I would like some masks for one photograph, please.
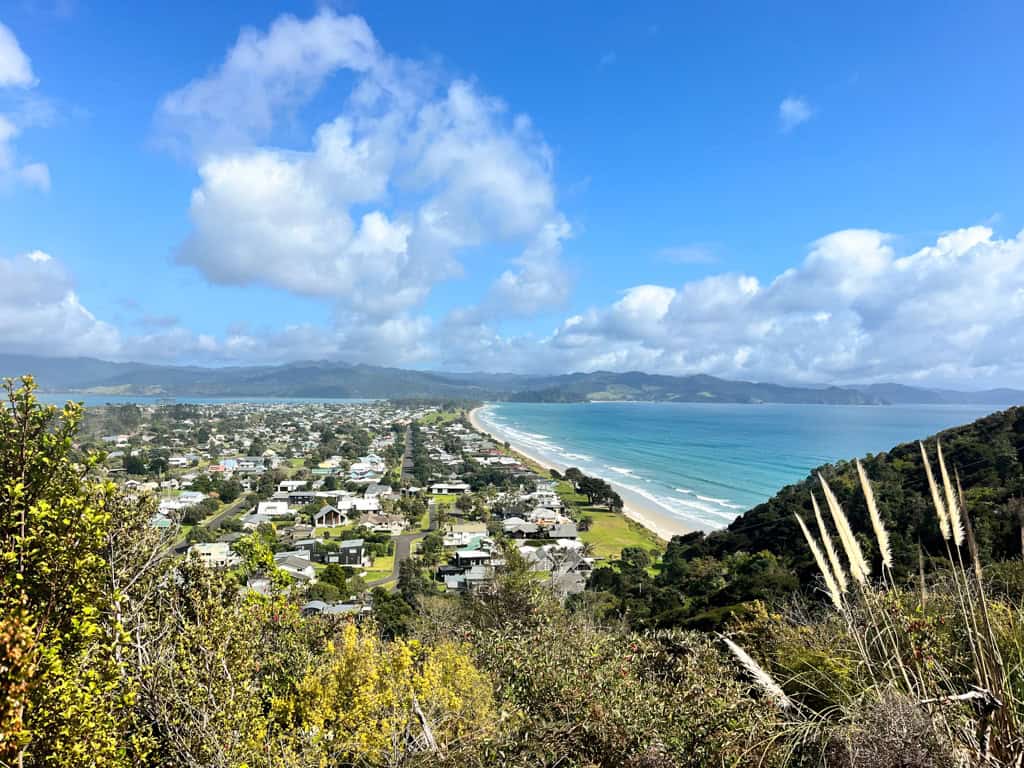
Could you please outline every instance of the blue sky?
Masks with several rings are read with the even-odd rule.
[[[128,16],[122,3],[12,1],[0,12],[0,279],[0,350],[214,364],[329,358],[419,367],[502,370],[631,369],[812,382],[894,380],[980,386],[1024,383],[1024,219],[1020,30],[1024,11],[1018,3],[791,5],[550,3],[216,3],[143,4]]]

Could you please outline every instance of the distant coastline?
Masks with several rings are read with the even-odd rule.
[[[609,482],[624,501],[623,515],[651,531],[661,539],[668,541],[674,536],[688,533],[692,530],[677,519],[648,503],[637,494],[625,488],[608,478],[602,478]],[[481,422],[478,412],[485,406],[479,406],[469,411],[468,416],[471,425],[479,432],[489,434],[503,442],[507,442],[511,449],[546,469],[563,472],[569,465],[562,465],[540,456],[516,443],[505,433],[501,429],[486,425]]]

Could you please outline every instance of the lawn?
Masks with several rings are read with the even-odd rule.
[[[367,582],[390,576],[393,570],[394,564],[394,555],[378,556],[374,559],[373,567],[366,571],[364,578]]]
[[[573,485],[570,481],[562,480],[557,482],[556,489],[556,493],[566,505],[573,504],[585,505],[589,500],[587,496],[576,492]]]
[[[664,552],[664,543],[659,540],[656,535],[621,514],[591,507],[585,507],[580,510],[592,520],[590,530],[580,533],[580,541],[592,545],[596,556],[608,559],[617,559],[624,547],[640,547],[648,551],[655,548]]]
[[[419,524],[419,531],[430,531],[430,513],[428,508],[424,513],[420,519]]]
[[[322,537],[336,540],[349,538],[351,533],[354,529],[354,526],[334,526],[332,527],[320,527],[315,529],[314,533],[314,537]]]
[[[419,423],[422,425],[446,424],[457,420],[462,416],[462,411],[435,411],[419,419]]]
[[[458,498],[458,494],[433,494],[431,497],[437,505],[446,504],[450,507],[454,507],[455,504]]]
[[[179,525],[178,533],[174,543],[178,544],[186,541],[189,533],[194,526],[195,525],[183,523]]]

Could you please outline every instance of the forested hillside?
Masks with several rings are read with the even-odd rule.
[[[752,600],[782,598],[800,585],[807,587],[815,583],[817,571],[795,519],[795,513],[813,521],[812,491],[823,504],[818,473],[831,485],[857,532],[871,531],[867,509],[853,460],[817,468],[803,482],[783,488],[775,497],[738,517],[727,529],[709,534],[695,533],[672,540],[665,555],[661,571],[652,576],[642,569],[608,568],[596,572],[592,588],[613,593],[618,601],[615,609],[641,626],[717,626]],[[982,563],[1021,557],[1024,501],[1024,408],[1012,408],[930,437],[923,442],[932,458],[940,439],[947,462],[958,474],[964,490],[966,510],[972,519]],[[902,583],[919,571],[919,550],[927,571],[947,554],[936,523],[919,444],[915,441],[863,459],[863,465],[874,486],[878,504],[891,535],[894,560],[893,576]],[[866,545],[865,552],[874,552],[873,571],[879,572],[878,551]]]

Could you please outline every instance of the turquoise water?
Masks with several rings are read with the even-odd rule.
[[[480,422],[496,435],[555,466],[574,466],[639,495],[690,526],[707,529],[725,526],[741,511],[769,499],[783,486],[804,479],[811,469],[824,463],[880,452],[901,443],[929,436],[948,427],[970,422],[997,409],[990,406],[841,406],[625,403],[544,404],[499,403],[486,405],[479,413]]]

